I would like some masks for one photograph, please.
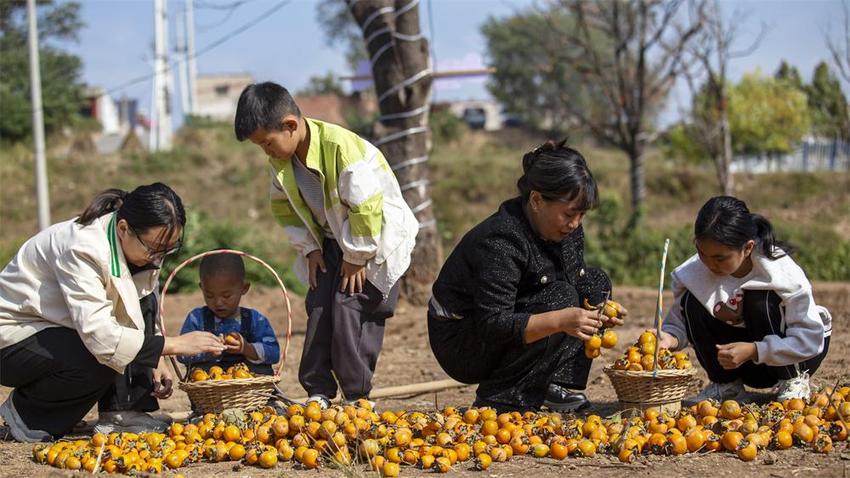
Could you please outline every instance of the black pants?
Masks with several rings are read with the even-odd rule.
[[[695,351],[698,360],[707,373],[710,380],[716,383],[728,383],[740,379],[747,385],[756,388],[765,388],[773,386],[781,379],[788,379],[797,375],[798,371],[807,371],[811,374],[815,373],[828,351],[830,337],[825,337],[823,351],[818,355],[801,363],[784,366],[771,366],[748,361],[736,369],[726,370],[718,362],[716,345],[737,342],[756,342],[769,335],[785,336],[782,321],[781,298],[773,291],[752,290],[744,292],[743,305],[743,316],[745,327],[734,327],[714,318],[696,298],[687,291],[680,302],[685,320],[688,339]]]
[[[150,411],[158,409],[157,399],[149,395],[152,389],[152,368],[130,364],[123,376],[111,368],[98,362],[85,346],[75,330],[63,327],[52,327],[41,331],[16,344],[0,349],[0,384],[14,388],[12,399],[16,410],[30,429],[45,431],[57,437],[68,434],[97,402],[99,411],[130,410]],[[156,308],[156,301],[152,295],[142,299],[142,308],[146,322],[146,333],[153,333],[152,322]]]
[[[563,333],[558,333],[530,344],[500,345],[491,344],[479,334],[480,329],[473,318],[457,320],[439,318],[433,308],[429,307],[428,326],[430,345],[437,361],[450,377],[465,383],[479,383],[474,406],[491,406],[500,411],[517,410],[522,411],[539,409],[544,401],[549,384],[554,383],[573,390],[582,390],[586,388],[591,362],[584,354],[584,345],[581,340]],[[554,281],[549,284],[551,303],[530,305],[524,312],[534,314],[579,305],[585,297],[594,304],[604,299],[603,290],[611,291],[610,279],[600,269],[588,269],[582,283],[573,285],[563,281]]]
[[[367,281],[362,292],[351,295],[339,291],[341,282],[342,251],[335,240],[325,239],[323,246],[323,256],[327,273],[317,269],[317,287],[309,291],[305,300],[308,319],[299,372],[299,381],[309,395],[323,395],[332,399],[337,393],[337,379],[345,398],[351,400],[367,397],[372,389],[371,381],[382,345],[386,319],[392,316],[398,300],[399,284],[395,284],[385,299],[376,287]]]

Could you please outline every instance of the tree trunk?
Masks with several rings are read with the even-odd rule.
[[[628,226],[629,229],[633,229],[639,226],[643,219],[644,212],[643,205],[646,195],[646,187],[644,165],[644,156],[645,145],[636,140],[636,143],[628,148],[628,152],[630,165],[630,183],[632,214]]]
[[[381,117],[376,128],[376,145],[380,148],[395,172],[406,201],[418,218],[420,226],[411,266],[402,282],[402,294],[413,303],[424,304],[430,296],[430,287],[437,275],[442,258],[442,249],[430,200],[427,159],[430,148],[430,133],[428,129],[428,106],[430,102],[432,81],[427,40],[421,36],[418,4],[408,8],[416,0],[360,0],[350,5],[350,10],[361,29],[364,39],[370,40],[366,46],[372,63],[372,73]]]

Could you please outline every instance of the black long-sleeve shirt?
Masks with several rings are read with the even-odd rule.
[[[585,274],[583,228],[579,228],[558,243],[544,241],[533,230],[524,212],[522,199],[518,197],[504,202],[497,212],[469,231],[463,238],[446,261],[432,289],[434,298],[448,313],[475,321],[483,337],[491,344],[522,345],[527,322],[531,314],[572,306],[579,306],[585,297],[594,304],[604,299],[601,292],[583,281]],[[560,287],[554,287],[555,281],[566,281],[576,293],[571,297],[565,296],[563,282]]]

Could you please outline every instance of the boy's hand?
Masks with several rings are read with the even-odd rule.
[[[340,289],[341,293],[347,290],[349,294],[359,293],[363,291],[366,279],[365,265],[355,265],[343,260],[340,275],[342,277]]]
[[[737,368],[746,362],[757,358],[757,349],[755,343],[749,342],[736,342],[727,344],[717,344],[718,354],[718,363],[725,369],[733,369]]]
[[[307,255],[309,276],[309,285],[311,289],[315,289],[317,286],[317,268],[321,269],[322,273],[326,272],[326,268],[321,250],[318,249],[311,252]]]
[[[225,347],[226,345],[226,351],[231,353],[236,354],[244,355],[244,350],[245,342],[243,337],[237,332],[232,332],[224,337]]]

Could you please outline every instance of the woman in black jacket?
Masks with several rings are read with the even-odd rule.
[[[573,411],[589,404],[584,394],[572,390],[585,389],[591,360],[584,355],[583,342],[610,320],[580,307],[585,299],[594,304],[602,302],[611,292],[611,283],[604,271],[586,268],[583,256],[584,238],[581,222],[587,210],[596,207],[598,200],[597,186],[581,154],[563,142],[548,142],[523,156],[524,175],[517,182],[520,196],[503,203],[498,211],[466,234],[446,261],[433,287],[428,313],[429,337],[432,351],[443,369],[453,378],[462,382],[479,384],[475,406],[491,406],[499,410],[533,410],[545,406],[556,411]],[[622,324],[621,319],[610,319],[611,323]]]

